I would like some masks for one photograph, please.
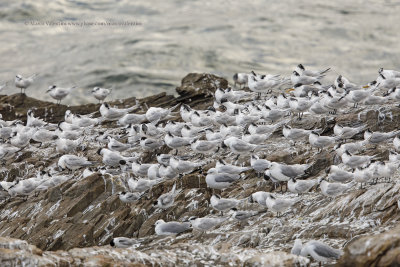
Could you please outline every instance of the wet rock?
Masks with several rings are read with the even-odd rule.
[[[228,81],[223,78],[210,74],[190,73],[183,78],[180,86],[176,88],[177,93],[180,95],[177,100],[181,102],[183,101],[192,107],[205,108],[213,103],[213,94],[217,88],[225,89],[228,88]]]
[[[270,253],[260,254],[256,255],[246,261],[245,260],[244,266],[250,267],[267,266],[307,266],[309,263],[309,259],[303,257],[290,254],[283,252],[272,252],[274,253]]]
[[[389,231],[377,235],[367,236],[362,236],[352,241],[345,247],[344,254],[338,262],[338,266],[400,266],[400,227],[397,227]]]

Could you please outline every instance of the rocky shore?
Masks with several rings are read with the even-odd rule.
[[[189,174],[155,185],[151,190],[151,196],[140,199],[137,203],[126,205],[119,200],[117,193],[123,190],[123,186],[114,177],[96,172],[86,178],[78,171],[73,179],[38,194],[31,194],[26,200],[17,197],[0,203],[0,266],[7,266],[173,266],[177,265],[252,266],[306,266],[310,264],[309,258],[292,255],[290,251],[296,238],[325,240],[328,244],[344,250],[344,254],[335,265],[340,266],[400,266],[400,213],[398,205],[400,182],[399,172],[388,182],[381,182],[362,189],[354,187],[347,193],[331,199],[320,194],[319,189],[313,189],[296,204],[291,212],[279,218],[270,212],[261,213],[258,217],[243,226],[232,220],[207,233],[186,232],[175,237],[161,237],[154,235],[154,224],[158,219],[182,221],[192,216],[201,217],[210,214],[218,214],[207,204],[213,192],[207,187],[204,174],[197,170]],[[171,107],[177,104],[186,104],[196,109],[204,109],[213,104],[213,93],[218,88],[228,89],[228,80],[209,74],[196,74],[192,73],[183,78],[181,86],[175,89],[180,96],[176,97],[164,93],[141,99],[130,98],[110,103],[111,106],[128,107],[139,104],[136,113],[144,113],[144,106]],[[325,116],[307,116],[302,120],[291,119],[290,126],[305,129],[322,129],[322,134],[330,134],[335,123],[352,126],[362,123],[372,130],[386,132],[400,128],[400,108],[395,104],[388,104],[379,109],[361,107],[355,112]],[[334,151],[328,149],[318,153],[299,141],[294,147],[284,139],[280,127],[267,141],[268,147],[264,157],[271,161],[289,164],[312,164],[307,180],[325,176],[325,169],[337,160]],[[34,110],[35,116],[52,123],[61,122],[67,109],[77,114],[90,114],[98,118],[100,104],[91,104],[71,107],[40,101],[25,95],[17,94],[8,96],[0,96],[0,112],[4,120],[25,120],[28,109]],[[24,151],[15,159],[8,159],[0,170],[0,181],[11,182],[20,177],[31,177],[35,175],[34,171],[54,166],[60,156],[50,147]],[[269,182],[264,181],[253,171],[246,171],[246,179],[241,180],[221,193],[222,197],[246,199],[255,191],[275,192],[281,190]],[[153,205],[154,200],[171,189],[174,183],[181,189],[174,206],[164,211],[157,210]],[[121,236],[137,238],[138,247],[123,249],[111,248],[109,243],[112,238]],[[387,160],[389,156],[389,145],[378,146],[366,145],[364,155],[378,155],[379,160]],[[155,153],[173,153],[165,146],[158,150],[149,152],[142,157],[142,163],[153,163]],[[101,162],[101,157],[89,146],[78,153],[95,162]],[[245,203],[242,209],[261,210],[256,204]],[[105,122],[98,126],[107,129],[115,127],[115,122]],[[215,159],[211,157],[203,172],[215,165]],[[363,139],[362,135],[355,135],[354,140]],[[35,95],[28,90],[28,95]]]

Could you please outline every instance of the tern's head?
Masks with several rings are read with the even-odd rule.
[[[219,108],[221,111],[222,112],[228,111],[227,110],[226,106],[222,105],[220,106],[219,107]]]
[[[17,76],[16,74],[16,80],[22,80],[22,75],[18,74]]]
[[[317,85],[323,85],[318,81],[316,81],[312,84]]]
[[[92,92],[96,92],[96,91],[100,90],[100,87],[94,87],[92,91]]]
[[[323,181],[327,182],[327,179],[326,181],[325,177],[321,178],[318,180],[318,185],[320,185]]]
[[[23,122],[20,120],[16,120],[12,122],[11,126],[22,125],[23,125]]]
[[[320,134],[315,131],[311,131],[311,134],[316,135],[317,135],[320,136],[318,135]]]
[[[189,106],[185,104],[182,105],[182,106],[184,110],[188,111],[192,111],[191,110],[190,106]]]
[[[294,85],[294,88],[297,88],[302,86],[304,84],[300,83],[298,83]]]
[[[325,173],[327,174],[330,173],[331,169],[331,166],[329,166],[329,167],[325,169]]]
[[[251,194],[248,198],[248,202],[251,203],[255,202],[254,201],[253,197]]]
[[[157,220],[154,225],[156,226],[161,224],[165,223],[165,221],[161,219],[159,220]]]
[[[192,216],[187,220],[191,222],[197,219],[199,217],[193,216]]]
[[[293,75],[297,76],[301,76],[300,75],[297,71],[293,71]]]
[[[301,63],[300,65],[299,63],[298,68],[304,71],[305,69],[303,65]]]
[[[109,103],[104,102],[106,103],[103,103],[104,107],[108,109],[110,108],[108,104]]]
[[[236,81],[238,80],[238,73],[235,73],[233,76],[233,80]]]
[[[115,246],[114,239],[114,237],[110,242],[110,246],[114,247]]]
[[[217,170],[214,168],[210,168],[207,172],[207,174],[213,174],[217,173]]]
[[[211,106],[206,109],[213,112],[216,112],[216,109],[212,106]]]
[[[348,152],[347,150],[343,153],[349,156],[352,156],[349,151]]]
[[[212,195],[211,199],[221,199],[221,196],[217,194],[213,194],[215,195]]]
[[[381,67],[378,71],[379,75],[380,74],[383,72],[383,68]]]
[[[340,144],[336,144],[334,147],[334,151],[335,150],[339,149],[342,145],[342,143],[338,143]]]
[[[97,151],[97,154],[101,155],[102,153],[103,148],[99,148]]]
[[[142,124],[141,127],[142,131],[145,133],[147,133],[148,127],[146,124]]]
[[[58,86],[55,85],[51,85],[50,87],[49,85],[47,92],[49,92],[53,90]]]

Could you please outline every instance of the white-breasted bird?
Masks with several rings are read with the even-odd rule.
[[[112,89],[108,89],[99,87],[94,87],[91,92],[92,92],[92,94],[98,101],[99,99],[99,103],[105,99],[112,91]]]
[[[34,80],[37,76],[37,74],[34,74],[28,77],[29,78],[24,78],[22,75],[18,74],[15,78],[15,85],[16,87],[21,89],[21,94],[24,93],[25,93],[25,91],[34,81]]]
[[[48,90],[45,92],[48,93],[53,99],[57,100],[57,104],[60,104],[62,99],[64,99],[72,90],[76,88],[76,86],[71,87],[67,88],[62,88],[55,85],[51,85],[53,86],[49,86]]]

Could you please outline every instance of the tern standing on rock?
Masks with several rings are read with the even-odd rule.
[[[99,87],[94,87],[92,91],[91,91],[94,97],[98,100],[99,100],[99,103],[105,99],[112,91],[112,89],[101,88]]]
[[[53,99],[57,100],[57,104],[60,104],[62,99],[64,99],[71,91],[72,90],[76,88],[76,86],[75,86],[68,88],[62,88],[55,86],[57,85],[51,85],[47,91],[47,92]]]
[[[27,78],[22,77],[22,75],[18,74],[15,78],[15,85],[16,87],[21,89],[21,94],[25,94],[25,90],[32,84],[34,80],[37,76],[37,74],[33,74],[33,75]]]

